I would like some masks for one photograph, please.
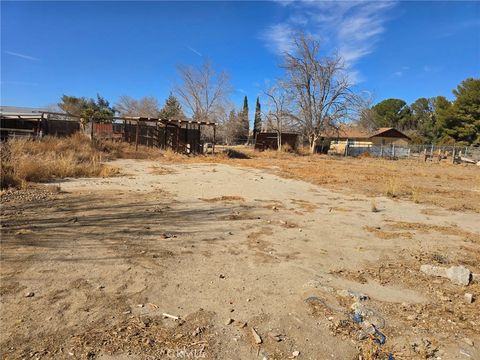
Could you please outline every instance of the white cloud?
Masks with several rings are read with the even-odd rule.
[[[352,2],[348,1],[303,1],[280,3],[291,12],[286,21],[271,26],[261,35],[267,47],[277,54],[292,50],[292,35],[295,31],[300,29],[309,33],[319,40],[325,49],[330,52],[337,51],[343,58],[347,67],[352,68],[360,60],[373,52],[378,41],[385,30],[385,24],[388,19],[388,11],[397,5],[395,1],[377,1],[373,2],[361,1]],[[359,76],[358,72],[355,76]]]
[[[264,40],[267,47],[274,52],[280,55],[284,54],[286,52],[291,52],[293,48],[292,37],[293,39],[294,29],[288,24],[277,24],[272,26],[266,31],[262,34],[261,38]]]
[[[38,61],[41,60],[35,57],[20,53],[8,51],[5,51],[3,52],[9,55],[21,58],[28,60],[34,61]]]

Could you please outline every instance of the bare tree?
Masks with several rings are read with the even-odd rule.
[[[291,53],[286,53],[283,67],[286,72],[285,85],[293,97],[297,109],[295,119],[303,130],[304,134],[308,139],[311,153],[315,152],[315,146],[322,133],[329,128],[337,128],[339,123],[349,117],[355,102],[355,96],[351,90],[352,85],[346,73],[342,58],[338,56],[331,57],[319,57],[320,46],[319,42],[307,35],[300,33],[294,39],[295,50]]]
[[[363,96],[358,97],[356,114],[358,114],[357,118],[355,122],[358,126],[364,129],[371,131],[376,130],[377,126],[374,112],[371,107],[373,102],[373,96],[371,93],[365,92]]]
[[[292,100],[289,93],[278,83],[277,83],[264,92],[264,93],[267,98],[267,107],[268,111],[265,115],[267,129],[275,132],[277,136],[277,145],[278,151],[282,151],[282,133],[287,130],[291,130],[293,117],[292,118],[290,107]]]
[[[206,62],[201,67],[179,66],[178,70],[182,83],[176,87],[175,91],[186,109],[194,119],[202,121],[215,121],[217,114],[221,112],[225,101],[231,90],[227,73],[223,71],[218,73],[214,69],[210,63]]]
[[[120,114],[122,116],[131,116],[150,117],[154,118],[158,117],[159,111],[159,105],[157,100],[155,97],[151,96],[144,97],[137,100],[129,96],[121,96],[118,101],[116,105],[116,109]]]

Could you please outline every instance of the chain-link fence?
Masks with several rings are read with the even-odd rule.
[[[402,145],[402,146],[391,144],[393,145],[381,145],[361,146],[349,145],[345,147],[345,156],[358,156],[367,154],[375,157],[400,158],[420,156],[435,157],[451,157],[453,155],[471,159],[475,161],[480,161],[480,147],[470,146],[440,145],[427,144],[417,145]]]

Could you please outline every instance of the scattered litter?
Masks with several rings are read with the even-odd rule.
[[[460,349],[460,354],[466,356],[470,358],[471,356],[469,353],[462,349]]]
[[[361,323],[363,320],[362,316],[356,312],[353,314],[352,315],[352,320],[357,323]]]
[[[293,357],[298,357],[300,354],[300,352],[298,351],[293,351],[292,353]]]
[[[174,320],[179,320],[179,317],[177,316],[171,315],[166,313],[162,313],[162,316],[166,318],[170,318]]]
[[[256,344],[260,344],[262,343],[262,339],[261,338],[254,328],[252,326],[251,328],[251,332],[253,336],[254,340]]]
[[[177,236],[173,234],[169,233],[163,233],[162,235],[164,239],[172,238],[176,238]]]
[[[377,311],[358,302],[354,302],[351,307],[355,311],[351,318],[356,315],[356,319],[361,319],[362,322],[366,320],[373,324],[377,328],[385,328],[385,320]]]
[[[357,301],[364,301],[369,299],[369,296],[363,293],[354,291],[350,289],[346,289],[348,290],[337,290],[337,294],[343,297],[351,297],[355,299]]]
[[[33,297],[35,295],[34,292],[27,292],[25,295],[25,297],[30,298],[28,297]]]

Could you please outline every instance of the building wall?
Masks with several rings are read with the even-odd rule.
[[[384,137],[372,137],[372,144],[377,146],[384,145],[392,145],[392,144],[400,146],[408,145],[408,140],[404,138]]]

